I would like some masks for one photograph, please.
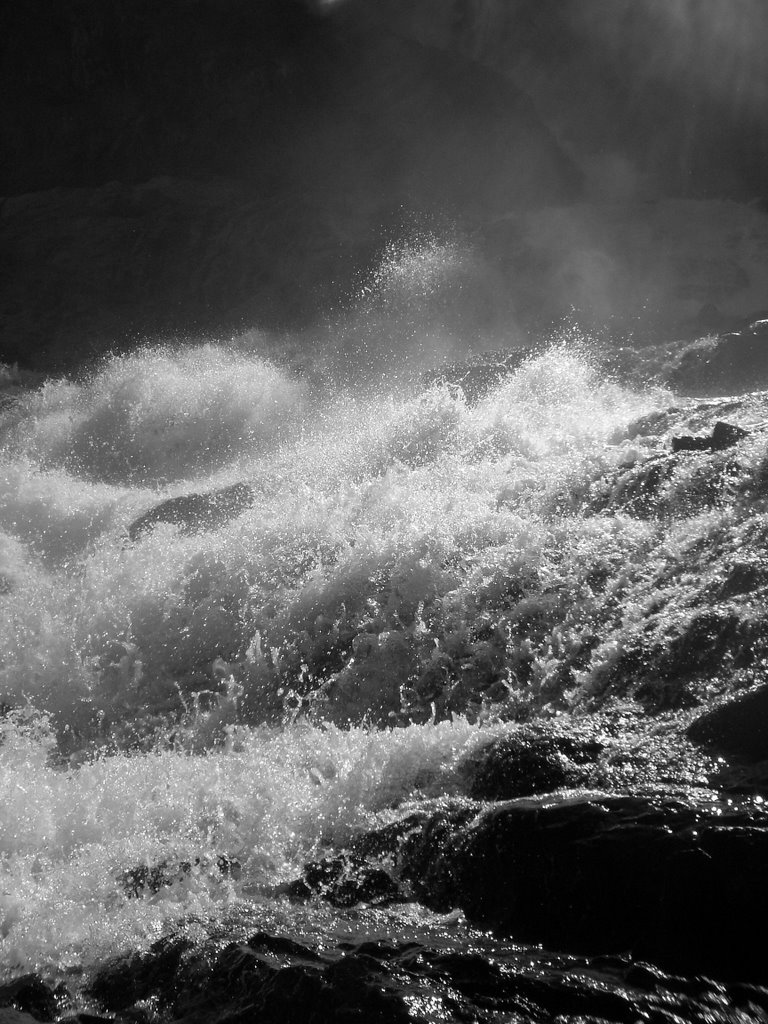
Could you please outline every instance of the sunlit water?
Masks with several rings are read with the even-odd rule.
[[[389,819],[402,804],[461,791],[461,763],[490,732],[506,729],[493,710],[526,699],[542,705],[564,687],[557,657],[591,625],[600,604],[589,582],[597,565],[618,593],[659,549],[661,531],[653,521],[613,514],[585,516],[567,512],[567,498],[616,466],[630,464],[647,441],[627,429],[636,418],[667,406],[671,396],[660,388],[630,389],[606,377],[583,339],[571,338],[530,359],[505,383],[473,406],[455,388],[420,389],[418,369],[401,350],[393,380],[328,386],[326,353],[318,356],[318,374],[299,373],[247,343],[147,350],[107,360],[82,381],[54,381],[24,395],[0,415],[0,697],[8,712],[0,728],[0,961],[7,970],[85,966],[113,952],[147,944],[186,916],[218,916],[245,900],[263,900],[323,849],[341,847],[360,829]],[[221,527],[194,533],[164,522],[129,544],[128,527],[135,518],[168,497],[212,491],[241,480],[253,487],[254,505]],[[120,876],[136,865],[195,865],[161,892],[131,899]],[[422,682],[430,668],[456,662],[465,674],[442,705]],[[568,681],[571,706],[590,695],[609,648]],[[478,629],[508,597],[512,586],[521,592],[496,634]],[[240,877],[225,877],[214,866],[222,854],[241,862]],[[515,640],[516,622],[537,621],[533,641]],[[524,681],[514,666],[525,657]]]

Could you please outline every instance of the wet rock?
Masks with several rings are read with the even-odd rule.
[[[483,808],[482,803],[466,801],[445,801],[440,808],[425,818],[418,829],[409,830],[397,853],[398,865],[401,877],[412,884],[414,893],[417,898],[441,912],[446,912],[461,904],[457,897],[460,887],[453,850],[455,839],[476,819]]]
[[[169,887],[190,878],[195,873],[237,880],[241,874],[241,866],[239,861],[226,855],[219,855],[213,863],[206,858],[196,858],[193,862],[183,861],[172,864],[165,860],[155,865],[140,865],[128,870],[119,876],[119,880],[129,898],[138,898],[159,892],[162,888]]]
[[[327,858],[305,865],[302,877],[288,886],[285,892],[292,897],[301,898],[318,895],[337,907],[349,907],[361,903],[381,903],[404,898],[403,891],[391,874],[383,868],[369,863],[355,854],[343,854],[334,858]]]
[[[721,421],[717,421],[714,426],[712,434],[708,436],[698,436],[684,435],[672,438],[671,443],[673,452],[688,450],[703,451],[718,451],[730,447],[749,435],[747,431],[735,425]]]
[[[473,799],[488,800],[504,800],[553,791],[560,788],[574,788],[587,784],[589,769],[601,752],[603,746],[596,742],[564,735],[553,734],[527,728],[497,740],[473,755],[471,764],[464,766],[469,775],[469,794]]]
[[[114,1012],[124,1011],[138,1001],[157,995],[166,1006],[174,998],[176,991],[176,979],[184,954],[193,948],[193,942],[184,936],[170,936],[155,943],[145,952],[106,962],[96,973],[88,989],[88,994],[107,1010]]]
[[[0,986],[0,1008],[11,1008],[24,1014],[29,1014],[37,1020],[47,1022],[55,1020],[60,1014],[62,1005],[68,998],[68,994],[63,984],[54,989],[36,974],[26,974]]]
[[[59,1024],[114,1024],[116,1018],[107,1017],[85,1012],[80,1012],[78,1014],[60,1019]],[[131,1018],[134,1024],[141,1024],[141,1019],[137,1016]]]
[[[753,763],[768,760],[768,685],[763,685],[749,692],[717,706],[695,719],[687,730],[688,737],[695,742],[712,748],[747,763]]]
[[[259,931],[222,947],[220,937],[189,952],[182,966],[164,990],[159,977],[152,992],[154,1020],[182,1021],[193,1024],[208,1020],[241,1024],[253,1021],[318,1024],[401,1024],[405,1022],[518,1020],[527,1021],[576,1020],[633,1024],[638,1020],[667,1024],[671,1021],[705,1021],[709,1024],[732,1024],[737,1018],[745,1024],[762,1021],[768,1005],[768,991],[756,985],[715,983],[703,977],[683,978],[670,975],[653,965],[634,962],[629,956],[602,956],[584,959],[504,942],[473,932],[468,949],[466,934],[431,929],[431,944],[410,940],[397,941],[365,936],[316,949],[288,937]],[[121,1010],[121,1018],[141,1019],[142,1006]],[[95,1024],[96,1019],[80,1016],[81,1024]]]
[[[523,941],[586,953],[627,951],[672,969],[751,981],[766,979],[762,946],[755,941],[768,914],[768,883],[763,866],[768,855],[768,814],[754,804],[698,807],[677,799],[593,794],[558,798],[522,799],[492,806],[468,822],[438,814],[427,821],[419,835],[408,837],[401,850],[401,870],[426,902],[442,912],[458,905],[470,920]]]
[[[131,542],[135,542],[159,523],[165,523],[178,526],[183,533],[194,534],[218,529],[239,516],[252,506],[255,500],[253,489],[247,484],[241,482],[219,490],[201,494],[195,493],[172,498],[162,502],[135,519],[128,528],[128,535]]]
[[[314,1024],[336,1024],[341,1021],[397,1024],[411,1019],[396,981],[388,977],[388,970],[367,953],[337,951],[331,958],[322,958],[312,949],[286,937],[257,932],[244,941],[230,943],[209,961],[202,955],[197,963],[193,956],[182,968],[179,960],[174,964],[160,953],[162,964],[153,966],[154,953],[143,956],[146,969],[140,985],[133,984],[123,998],[104,1000],[104,987],[90,990],[93,997],[116,1010],[125,1010],[132,1004],[126,1000],[158,996],[173,1020],[217,1019],[239,1024],[252,1020],[277,1021],[305,1021]],[[124,968],[130,969],[130,962],[124,962]]]

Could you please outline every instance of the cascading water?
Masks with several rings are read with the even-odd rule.
[[[705,784],[706,761],[673,745],[674,721],[657,719],[646,760],[633,761],[642,727],[595,725],[588,712],[611,707],[624,713],[638,679],[615,670],[635,642],[676,636],[695,616],[685,566],[716,537],[741,532],[741,551],[753,550],[758,524],[747,503],[764,470],[760,397],[735,403],[733,415],[750,432],[726,481],[708,455],[694,453],[650,489],[641,475],[688,412],[665,415],[674,400],[665,387],[622,384],[604,373],[594,347],[574,337],[541,348],[474,404],[450,383],[425,390],[418,384],[426,353],[455,353],[459,342],[433,318],[418,351],[393,328],[385,335],[396,374],[354,386],[354,365],[340,388],[327,385],[328,350],[317,348],[317,372],[295,371],[284,349],[252,341],[148,349],[107,359],[82,379],[50,381],[8,403],[0,418],[0,699],[0,959],[9,977],[31,971],[70,981],[116,955],[146,948],[190,923],[238,919],[328,947],[329,936],[433,936],[504,959],[512,949],[409,903],[346,914],[321,903],[291,903],[284,893],[306,863],[348,847],[357,836],[471,790],[471,766],[492,740],[516,735],[519,721],[569,722],[572,733],[600,731],[606,754],[585,781],[628,791],[652,784]],[[252,500],[212,521],[199,512],[235,482],[248,484]],[[163,501],[204,495],[209,503],[180,502],[131,542],[130,525]],[[420,998],[411,1004],[414,1019],[456,1019]],[[694,681],[690,698],[727,688],[723,675]],[[728,559],[719,553],[699,574],[716,578]],[[379,304],[377,334],[365,343],[383,347]],[[410,251],[402,274],[418,277]]]

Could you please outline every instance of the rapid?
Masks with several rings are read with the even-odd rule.
[[[286,887],[309,862],[347,847],[356,835],[468,791],[468,773],[478,750],[529,720],[574,721],[577,732],[609,698],[624,699],[610,674],[625,641],[644,625],[654,574],[715,529],[732,526],[731,511],[690,500],[700,482],[685,467],[668,481],[664,499],[679,510],[672,516],[639,515],[599,494],[599,482],[619,477],[659,450],[659,434],[649,430],[676,401],[662,383],[630,384],[607,371],[600,346],[572,330],[549,338],[476,402],[450,383],[423,387],[423,372],[438,349],[455,353],[458,341],[442,336],[432,320],[419,348],[400,337],[374,378],[352,324],[344,327],[344,374],[325,334],[313,347],[253,334],[218,342],[150,346],[104,359],[79,376],[20,390],[0,411],[0,961],[7,977],[34,971],[51,978],[84,978],[106,959],[148,947],[191,923],[242,919],[324,942],[355,932],[425,936],[444,920],[416,904],[345,912],[285,900]],[[197,518],[194,505],[129,540],[130,523],[170,499],[217,493],[237,483],[248,484],[251,502],[213,523]],[[757,473],[765,453],[757,434],[744,445],[743,473]],[[160,886],[131,885],[131,872],[160,865],[169,873]],[[689,782],[700,784],[702,767],[692,762]],[[757,422],[760,411],[745,407],[743,422]],[[459,914],[448,929],[471,932]]]

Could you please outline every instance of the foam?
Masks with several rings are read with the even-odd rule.
[[[297,725],[280,730],[232,730],[225,748],[202,757],[170,750],[102,758],[65,771],[47,765],[52,739],[45,721],[28,711],[4,722],[0,748],[0,960],[14,970],[60,970],[148,944],[184,917],[215,915],[245,899],[252,899],[300,873],[302,864],[328,847],[342,847],[359,828],[387,821],[392,805],[457,790],[459,761],[488,737],[463,721],[390,732]],[[138,865],[193,863],[202,863],[173,884],[131,900],[120,876]],[[243,874],[237,881],[206,869],[222,853],[239,860]]]
[[[302,400],[303,386],[263,359],[210,344],[177,350],[155,349],[111,358],[84,384],[57,380],[25,398],[9,413],[11,443],[15,452],[46,468],[61,467],[92,480],[114,483],[159,483],[186,478],[222,465],[246,448],[262,449],[273,441]]]
[[[14,414],[0,470],[0,526],[28,561],[25,576],[5,598],[6,616],[0,627],[0,693],[13,706],[28,699],[77,731],[107,730],[140,717],[151,723],[205,693],[208,704],[226,704],[221,681],[231,673],[246,695],[241,706],[279,715],[281,691],[308,686],[327,659],[324,649],[350,643],[356,635],[403,629],[418,642],[418,603],[436,607],[466,581],[489,549],[505,549],[532,567],[549,560],[547,510],[569,476],[591,477],[601,459],[611,463],[606,443],[632,419],[666,399],[663,394],[635,394],[597,377],[583,351],[562,345],[528,362],[474,408],[444,387],[416,395],[329,395],[319,407],[293,405],[302,390],[255,357],[206,346],[192,352],[148,352],[112,361],[87,385],[56,384],[28,398]],[[239,479],[251,484],[257,497],[252,508],[215,531],[185,537],[172,525],[159,524],[134,545],[125,544],[127,524],[169,495],[210,489]],[[86,416],[90,431],[106,415],[103,444],[113,443],[122,463],[177,477],[196,467],[196,476],[161,487],[105,483],[112,464],[98,447],[74,472],[50,435],[48,417],[61,408]],[[223,379],[230,376],[235,393],[227,429],[244,428],[236,444],[213,443],[204,456],[218,459],[211,473],[199,470],[207,411],[225,406]],[[172,448],[147,449],[150,430],[173,401],[185,412],[186,431]],[[109,400],[119,395],[139,412],[108,411]],[[144,431],[117,435],[125,416]],[[578,521],[572,529],[591,534],[596,527]],[[393,641],[384,639],[377,647],[381,658]],[[200,406],[190,411],[183,403],[197,396]],[[260,408],[269,392],[269,415]]]

